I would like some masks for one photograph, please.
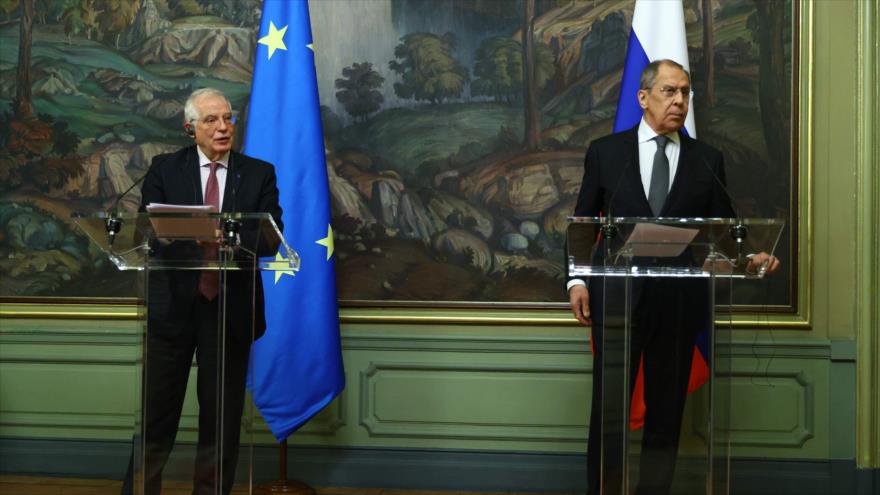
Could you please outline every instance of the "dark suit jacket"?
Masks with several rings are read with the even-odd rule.
[[[585,158],[585,170],[574,214],[578,216],[599,216],[600,212],[617,217],[654,217],[643,188],[639,167],[637,126],[629,130],[602,137],[591,143]],[[720,217],[727,218],[735,216],[727,194],[719,183],[725,181],[722,153],[710,146],[681,133],[679,161],[669,194],[660,215],[666,217]],[[593,319],[601,318],[602,297],[601,280],[594,277],[588,281]],[[705,297],[705,287],[694,279],[693,283],[683,282],[676,289],[692,292],[695,307],[699,307]],[[637,280],[633,285],[633,309],[638,306],[642,282]],[[695,319],[702,316],[695,314]]]
[[[269,212],[279,227],[283,229],[275,171],[272,164],[232,151],[230,157],[221,211],[245,213]],[[154,157],[143,183],[141,211],[150,203],[163,203],[189,205],[200,205],[204,203],[196,146],[190,146],[175,152]],[[188,323],[193,302],[198,294],[199,271],[185,270],[170,271],[154,270],[150,273],[148,295],[148,314],[150,331],[173,337],[179,334]],[[227,333],[242,338],[250,338],[252,315],[255,337],[259,337],[265,329],[263,292],[260,274],[253,275],[246,271],[228,273]],[[200,249],[195,243],[177,241],[169,245],[153,244],[154,257],[198,259]],[[261,243],[259,256],[272,256],[278,247]],[[243,233],[242,245],[254,245],[256,241],[247,241]]]

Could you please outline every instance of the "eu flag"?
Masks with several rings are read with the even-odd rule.
[[[306,1],[264,0],[257,46],[244,149],[247,154],[271,162],[276,168],[286,240],[301,256],[301,271],[294,277],[291,273],[263,272],[267,332],[253,346],[251,384],[254,401],[275,437],[281,442],[329,403],[345,387],[340,343],[329,195],[308,5]]]

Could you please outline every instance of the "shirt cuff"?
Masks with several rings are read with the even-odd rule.
[[[586,286],[586,284],[584,280],[580,279],[572,279],[567,282],[566,289],[568,291],[570,291],[573,287],[578,286]]]

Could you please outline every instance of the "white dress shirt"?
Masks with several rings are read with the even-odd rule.
[[[222,166],[217,167],[216,174],[219,187],[219,206],[222,211],[227,174],[229,155],[228,151],[219,160],[215,160]],[[206,194],[207,185],[210,174],[210,165],[212,162],[202,151],[199,146],[196,146],[199,159],[200,168],[201,188],[204,198]]]
[[[640,175],[646,198],[648,198],[653,169],[653,160],[658,147],[654,138],[658,135],[642,117],[637,131]],[[681,147],[679,132],[673,132],[664,135],[669,138],[664,150],[669,163],[669,188],[671,189],[677,169]],[[572,279],[567,284],[567,291],[577,285],[586,285],[583,279]]]

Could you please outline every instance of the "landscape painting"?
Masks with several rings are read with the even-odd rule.
[[[325,0],[309,2],[332,206],[339,296],[344,305],[491,305],[560,307],[564,302],[564,248],[566,219],[573,211],[583,171],[583,157],[589,142],[612,131],[634,0]],[[242,142],[261,8],[259,0],[1,0],[0,9],[0,297],[18,299],[135,297],[133,275],[117,272],[72,224],[70,213],[105,210],[145,172],[153,156],[192,143],[182,132],[183,102],[191,90],[209,85],[225,92],[240,116],[236,140]],[[783,218],[787,225],[777,252],[785,269],[775,279],[737,289],[735,303],[783,311],[796,310],[797,157],[792,155],[797,48],[791,1],[683,0],[698,138],[724,151],[729,188],[744,217]],[[119,203],[133,211],[141,199],[136,186]],[[275,166],[296,166],[296,157]]]

